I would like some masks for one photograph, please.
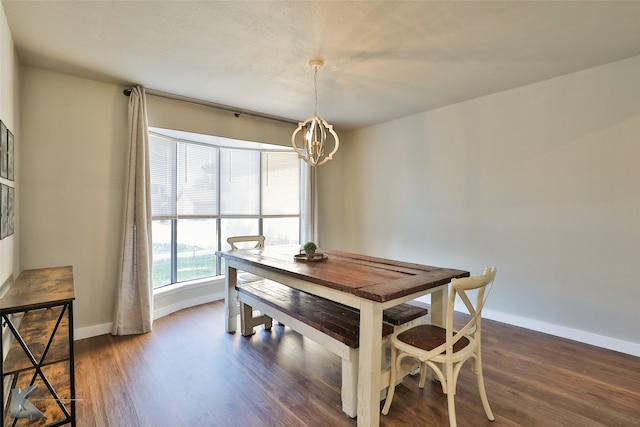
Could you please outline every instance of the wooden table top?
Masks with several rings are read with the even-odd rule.
[[[216,253],[229,260],[235,260],[300,279],[325,286],[363,298],[379,302],[384,302],[433,288],[450,282],[452,278],[468,277],[470,272],[460,270],[410,263],[373,257],[328,249],[318,249],[318,252],[328,254],[328,258],[314,262],[294,260],[294,255],[299,253],[299,246],[275,246],[262,249],[236,250]]]
[[[34,308],[38,308],[44,305],[53,305],[68,302],[75,299],[75,292],[72,266],[65,266],[61,267],[56,267],[26,270],[21,273],[7,292],[0,300],[0,310],[5,311],[16,311],[28,310]]]

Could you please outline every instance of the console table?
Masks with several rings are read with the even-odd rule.
[[[75,293],[72,266],[24,270],[0,301],[0,315],[3,327],[9,330],[12,340],[6,357],[1,365],[0,376],[3,380],[2,395],[2,418],[5,426],[43,426],[50,427],[68,424],[75,425],[74,345],[73,330],[73,304]],[[11,398],[19,389],[23,393],[31,386],[37,386],[26,398],[27,403],[16,413],[17,406],[14,401],[14,413],[11,415]],[[34,408],[46,417],[28,419]],[[6,343],[0,338],[0,354],[4,355]],[[14,396],[14,400],[20,401],[19,396]],[[9,383],[9,395],[5,394]]]

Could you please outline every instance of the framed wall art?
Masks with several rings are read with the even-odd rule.
[[[14,136],[12,132],[7,128],[7,178],[12,181],[14,180]]]
[[[14,234],[14,210],[15,212],[14,205],[15,207],[14,198],[14,193],[15,191],[13,187],[8,187],[7,208],[8,217],[7,220],[7,236],[10,236]]]
[[[0,121],[0,177],[4,178],[8,178],[8,158],[7,154],[8,150],[8,130],[4,122]]]
[[[12,186],[1,183],[0,186],[0,240],[14,234],[14,212],[15,190]],[[14,135],[7,127],[5,123],[0,120],[0,177],[13,181],[14,179]]]
[[[3,239],[8,236],[8,191],[9,187],[4,184],[0,184],[1,189],[0,194],[0,213],[1,211],[0,220],[0,239]]]

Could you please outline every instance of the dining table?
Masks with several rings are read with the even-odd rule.
[[[238,249],[216,253],[222,257],[225,264],[225,330],[230,333],[236,332],[239,312],[236,287],[239,271],[246,272],[287,285],[293,288],[355,308],[360,312],[357,402],[357,426],[378,426],[380,421],[380,391],[383,387],[380,374],[382,359],[382,334],[383,310],[431,293],[430,311],[432,323],[444,326],[448,285],[452,279],[469,276],[469,271],[418,264],[323,248],[317,250],[322,256],[307,259],[300,255],[300,246],[269,246],[259,249]]]

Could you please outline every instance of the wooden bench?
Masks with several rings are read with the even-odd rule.
[[[357,388],[359,333],[359,311],[351,307],[300,291],[279,283],[267,279],[236,286],[241,307],[241,332],[245,337],[254,334],[254,327],[263,324],[267,330],[271,328],[274,319],[323,346],[341,358],[342,362],[342,402],[343,412],[354,418],[357,412]],[[393,333],[395,328],[407,328],[413,325],[417,319],[427,314],[427,309],[409,304],[401,304],[383,311],[383,338]],[[383,380],[381,384],[388,384],[388,343],[383,340],[381,373]],[[256,315],[253,310],[258,310],[261,315]],[[398,382],[402,381],[402,375],[399,375]],[[385,385],[381,391],[383,397]]]

